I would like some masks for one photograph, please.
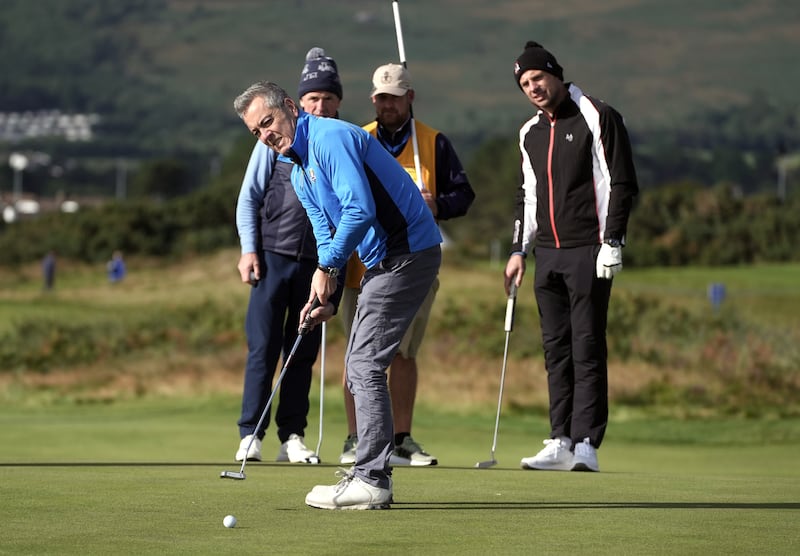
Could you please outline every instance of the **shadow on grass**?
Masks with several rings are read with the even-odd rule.
[[[800,503],[716,503],[694,502],[479,502],[472,501],[468,502],[394,502],[391,510],[491,510],[548,509],[555,510],[578,509],[721,509],[746,510],[800,510]]]
[[[747,503],[725,502],[645,502],[627,501],[623,502],[607,501],[603,502],[513,501],[493,502],[474,500],[470,501],[394,501],[390,509],[397,511],[412,510],[420,511],[467,510],[558,510],[669,509],[692,510],[800,510],[800,502],[779,503],[775,502]],[[242,462],[0,462],[0,468],[57,468],[61,467],[86,468],[163,467],[214,467],[220,469],[239,469]],[[341,468],[336,464],[301,465],[285,462],[249,462],[247,469],[270,467],[279,468],[291,467],[296,468]],[[438,469],[464,470],[475,469],[471,467],[451,467],[437,466]],[[516,471],[527,473],[526,471],[502,469],[506,471]]]
[[[241,467],[241,462],[121,462],[19,462],[15,463],[9,462],[0,462],[0,468],[5,467],[122,467],[237,467]],[[247,468],[266,467],[304,467],[297,464],[286,462],[248,462]],[[331,464],[308,464],[307,467],[328,467],[333,468],[342,466]]]

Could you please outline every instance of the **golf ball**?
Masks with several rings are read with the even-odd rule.
[[[226,528],[231,528],[235,527],[237,523],[237,519],[232,515],[228,515],[223,519],[223,523]]]

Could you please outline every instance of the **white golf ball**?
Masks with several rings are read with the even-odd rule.
[[[237,519],[232,515],[228,515],[224,517],[223,523],[226,528],[231,528],[235,527],[237,523]]]

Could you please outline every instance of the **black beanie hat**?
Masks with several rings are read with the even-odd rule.
[[[333,93],[341,99],[343,98],[343,91],[336,63],[332,58],[326,56],[324,49],[317,47],[313,47],[308,52],[306,56],[306,62],[301,73],[300,82],[298,86],[298,99],[303,97],[307,93],[311,91],[325,91]]]
[[[523,52],[517,58],[514,65],[514,75],[519,86],[521,75],[526,71],[534,69],[548,72],[563,81],[563,69],[558,63],[555,57],[541,45],[534,41],[528,41]]]

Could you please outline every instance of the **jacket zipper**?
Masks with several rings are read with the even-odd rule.
[[[556,119],[548,117],[550,120],[550,133],[547,165],[548,187],[550,224],[553,235],[556,248],[560,248],[560,241],[556,227],[554,208],[554,192],[553,169],[553,156]]]

